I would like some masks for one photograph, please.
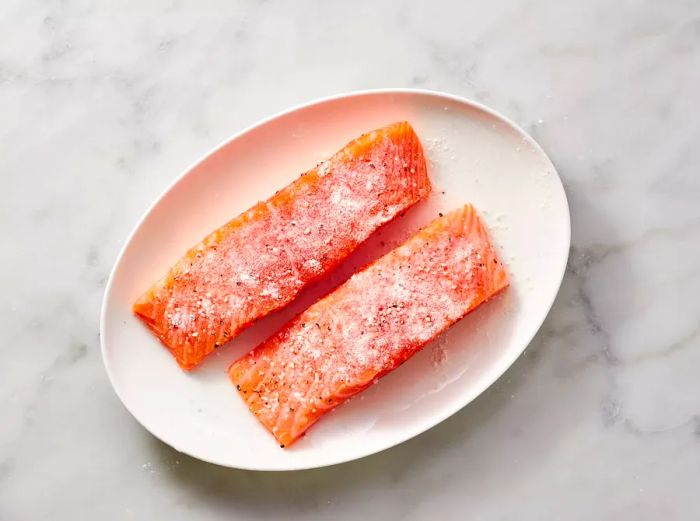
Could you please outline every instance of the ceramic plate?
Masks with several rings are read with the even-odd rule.
[[[411,90],[384,90],[346,94],[306,104],[270,118],[232,137],[181,175],[150,208],[127,241],[108,281],[101,319],[102,353],[109,378],[124,405],[147,430],[179,451],[213,463],[245,469],[286,470],[317,467],[343,462],[381,451],[427,430],[465,406],[496,380],[524,350],[544,320],[560,286],[569,251],[570,221],[565,193],[553,165],[539,146],[516,125],[488,108],[462,98],[435,92]],[[378,232],[327,279],[308,290],[288,308],[256,324],[188,374],[181,371],[170,354],[129,310],[135,299],[175,261],[206,234],[280,188],[360,134],[399,120],[409,120],[423,142],[434,191],[430,198]],[[424,223],[467,202],[473,203],[484,218],[511,276],[511,287],[475,311],[379,383],[322,418],[295,446],[283,450],[250,413],[227,379],[226,367],[366,262],[394,246]]]

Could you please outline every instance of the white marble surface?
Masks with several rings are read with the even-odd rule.
[[[639,2],[521,0],[485,3],[410,1],[398,8],[376,2],[198,1],[197,7],[178,1],[131,2],[113,11],[90,1],[12,1],[0,3],[0,164],[3,196],[0,224],[5,245],[0,267],[2,352],[0,376],[0,520],[125,519],[371,519],[540,519],[697,520],[700,516],[700,208],[700,6],[696,1]],[[235,131],[291,104],[342,91],[387,86],[414,86],[444,90],[485,102],[525,126],[550,154],[563,178],[572,209],[573,249],[562,291],[540,334],[516,364],[490,391],[445,423],[396,448],[347,465],[294,473],[255,473],[220,468],[180,455],[145,432],[120,405],[103,371],[98,344],[98,316],[105,280],[121,244],[145,208],[187,164]]]

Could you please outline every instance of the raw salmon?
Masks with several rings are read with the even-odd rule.
[[[408,359],[444,330],[508,285],[507,274],[490,242],[482,222],[470,204],[435,220],[403,244],[354,275],[336,290],[317,302],[248,354],[231,365],[229,375],[244,401],[259,420],[275,437],[282,447],[289,446],[325,413],[360,392]]]
[[[409,123],[401,122],[363,135],[280,191],[265,202],[261,202],[213,232],[192,248],[157,282],[136,301],[132,309],[171,351],[183,369],[192,369],[207,355],[257,320],[291,302],[302,288],[321,277],[342,261],[378,228],[427,195],[430,188],[423,151],[418,138]]]

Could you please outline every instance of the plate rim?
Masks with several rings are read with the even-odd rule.
[[[465,97],[437,90],[416,88],[387,88],[355,90],[317,98],[302,102],[263,118],[231,135],[201,155],[191,163],[168,184],[147,208],[133,226],[117,255],[106,283],[101,305],[99,325],[100,347],[103,364],[111,386],[122,405],[140,425],[152,435],[175,450],[202,461],[223,467],[245,470],[285,472],[327,467],[361,459],[385,451],[417,436],[440,424],[470,404],[496,382],[515,362],[529,346],[549,314],[560,291],[570,254],[571,238],[571,215],[569,202],[560,175],[549,156],[535,139],[509,117],[481,103]],[[108,360],[104,330],[107,319],[107,310],[115,274],[129,246],[144,222],[164,197],[194,169],[210,157],[238,138],[278,118],[306,108],[341,99],[369,96],[378,94],[414,94],[452,101],[480,110],[504,122],[516,131],[545,159],[555,178],[555,182],[561,193],[565,211],[565,252],[557,279],[556,289],[540,321],[533,321],[536,325],[521,349],[516,351],[507,358],[506,362],[495,366],[487,378],[481,378],[481,383],[466,401],[455,401],[455,405],[447,408],[446,412],[430,419],[427,424],[398,436],[383,447],[358,455],[340,456],[327,462],[306,464],[296,462],[284,467],[260,465],[256,466],[225,463],[175,446],[146,425],[128,406],[120,393]]]

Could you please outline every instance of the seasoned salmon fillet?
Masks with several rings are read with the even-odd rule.
[[[351,142],[333,156],[302,175],[266,201],[259,203],[213,232],[192,248],[158,281],[135,302],[133,310],[172,353],[183,369],[190,370],[208,355],[255,321],[291,302],[304,287],[323,276],[342,261],[377,229],[426,196],[430,190],[423,150],[416,134],[408,122],[401,122],[368,133]]]
[[[327,412],[358,393],[407,360],[443,331],[508,285],[508,276],[493,247],[482,222],[470,204],[435,220],[407,241],[354,275],[334,291],[311,306],[267,340],[229,367],[230,379],[251,411],[274,436],[282,447],[289,446]]]

